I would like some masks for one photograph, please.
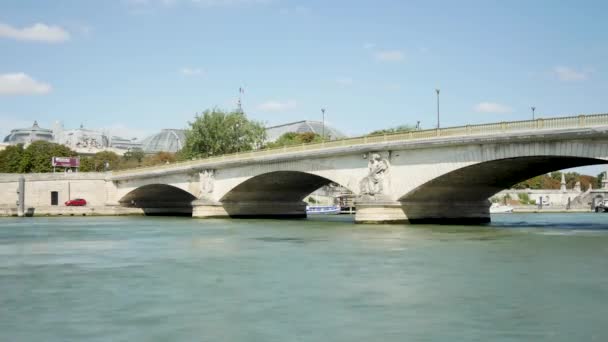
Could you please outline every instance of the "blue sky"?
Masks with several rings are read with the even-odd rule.
[[[36,120],[49,128],[56,119],[73,128],[84,122],[86,127],[110,129],[118,134],[140,136],[166,128],[184,128],[195,113],[211,107],[234,108],[239,87],[245,87],[244,108],[249,117],[273,125],[303,119],[320,120],[322,107],[327,108],[327,121],[352,136],[400,124],[414,124],[420,119],[423,129],[435,126],[435,88],[441,88],[441,126],[526,119],[531,117],[530,105],[536,106],[538,117],[607,112],[608,68],[608,30],[605,25],[608,3],[601,1],[510,1],[278,0],[2,0],[0,6],[0,135]]]

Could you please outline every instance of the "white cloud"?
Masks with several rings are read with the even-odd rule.
[[[1,37],[24,41],[37,41],[49,43],[57,43],[66,41],[70,39],[70,33],[58,26],[51,26],[41,23],[37,23],[30,27],[18,28],[0,22],[0,37]]]
[[[47,94],[53,89],[49,84],[43,83],[36,80],[24,73],[11,73],[7,74],[0,74],[0,95],[20,95],[43,94]]]
[[[375,44],[373,43],[365,43],[363,46],[363,48],[369,50],[375,48]]]
[[[474,106],[474,111],[480,113],[490,113],[494,114],[507,113],[513,112],[511,108],[505,105],[497,103],[489,102],[482,102]]]
[[[564,66],[558,66],[553,69],[554,73],[560,81],[582,81],[587,80],[590,76],[592,70],[576,70],[576,69]]]
[[[297,105],[296,101],[292,100],[284,101],[285,102],[271,100],[258,105],[255,109],[265,112],[280,112],[287,111],[295,109]]]
[[[405,56],[403,52],[398,50],[386,50],[382,51],[378,51],[374,53],[376,60],[384,62],[400,62],[404,60]]]
[[[341,86],[349,86],[353,85],[354,82],[352,78],[346,77],[340,77],[335,80],[336,83]]]
[[[179,71],[180,74],[186,76],[200,76],[205,74],[204,70],[200,68],[182,67]]]

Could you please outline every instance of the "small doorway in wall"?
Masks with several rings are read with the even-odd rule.
[[[53,206],[57,206],[58,204],[58,192],[56,191],[52,191],[51,194],[51,205]]]

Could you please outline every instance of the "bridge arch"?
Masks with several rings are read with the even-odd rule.
[[[228,192],[221,198],[220,202],[233,202],[266,201],[275,202],[284,201],[301,201],[317,189],[330,184],[332,180],[315,174],[298,171],[275,171],[255,176],[239,184]]]
[[[119,200],[120,205],[126,207],[139,208],[143,209],[144,213],[148,215],[192,215],[192,202],[197,198],[190,193],[175,186],[164,184],[148,184],[137,188],[129,192]]]
[[[253,176],[237,184],[226,192],[215,205],[217,210],[210,214],[198,212],[198,216],[222,216],[226,215],[232,217],[279,218],[283,217],[290,218],[306,218],[306,205],[304,199],[319,188],[336,182],[330,179],[314,173],[299,171],[272,171]],[[205,205],[203,210],[208,210],[210,205]]]
[[[482,222],[489,222],[489,198],[499,192],[527,179],[554,171],[576,167],[608,163],[606,160],[586,157],[538,155],[490,160],[470,165],[448,172],[425,183],[398,198],[403,205],[403,209],[410,222],[432,222],[436,220],[444,222],[452,216],[461,218],[455,222],[466,222],[470,219],[478,220]],[[424,220],[417,220],[418,217],[424,217]],[[470,213],[470,217],[466,217],[466,213]]]

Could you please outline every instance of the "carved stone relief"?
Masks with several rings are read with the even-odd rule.
[[[213,193],[214,185],[215,170],[204,170],[199,174],[200,190],[200,197]]]
[[[371,153],[368,162],[368,175],[361,180],[359,184],[360,188],[360,194],[373,197],[377,195],[381,195],[385,194],[385,177],[390,167],[389,161],[378,153]]]

